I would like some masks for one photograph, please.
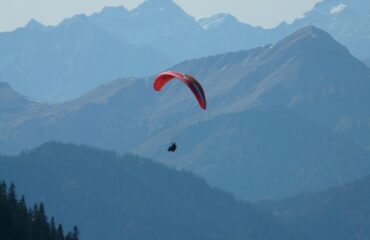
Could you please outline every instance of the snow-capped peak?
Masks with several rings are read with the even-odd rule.
[[[342,12],[346,7],[346,5],[342,3],[341,4],[334,6],[336,7],[331,8],[330,13],[332,15],[338,14]]]
[[[235,19],[234,17],[229,14],[225,13],[222,13],[206,18],[199,19],[199,22],[203,29],[208,30],[212,29],[217,27],[223,23],[229,18]]]

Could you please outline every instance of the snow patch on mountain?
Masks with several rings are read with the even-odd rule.
[[[226,19],[230,17],[233,18],[230,14],[225,13],[221,13],[207,18],[203,18],[199,20],[199,22],[203,29],[208,30],[214,29],[215,28],[219,26],[223,23],[224,23]]]
[[[347,7],[345,4],[341,3],[341,4],[334,6],[336,7],[331,8],[330,13],[331,15],[335,15],[340,13],[344,11],[343,10]]]
[[[49,104],[45,101],[39,100],[32,98],[24,96],[23,96],[25,99],[31,102],[45,104]]]

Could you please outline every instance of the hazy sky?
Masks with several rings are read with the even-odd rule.
[[[312,8],[316,2],[321,0],[225,0],[173,0],[183,8],[191,15],[197,18],[205,16],[210,16],[216,13],[223,12],[228,12],[232,14],[242,21],[254,25],[269,27],[276,25],[282,21],[291,21],[295,18],[300,17],[306,11]],[[47,25],[55,25],[65,18],[80,13],[90,14],[98,11],[105,6],[114,6],[123,5],[129,9],[134,8],[144,0],[0,0],[0,31],[7,31],[23,25],[33,18]]]

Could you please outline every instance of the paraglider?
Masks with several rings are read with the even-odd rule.
[[[153,85],[154,89],[159,92],[163,87],[165,85],[171,80],[176,78],[182,81],[192,92],[196,98],[201,109],[206,110],[207,105],[206,100],[205,94],[203,88],[199,82],[192,76],[190,75],[172,71],[167,71],[158,75],[155,79]],[[172,141],[171,142],[171,143],[167,150],[169,151],[167,152],[175,152],[177,148],[176,142]]]
[[[206,99],[204,91],[202,86],[201,85],[193,76],[177,72],[172,71],[168,71],[162,73],[158,75],[154,81],[154,82],[153,86],[155,90],[159,92],[162,88],[165,85],[171,80],[175,78],[179,79],[180,80],[189,87],[190,90],[192,91],[198,102],[200,107],[204,110],[206,110]]]

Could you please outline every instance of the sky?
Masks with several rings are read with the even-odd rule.
[[[241,21],[256,26],[262,26],[268,28],[278,25],[282,21],[290,22],[296,18],[301,17],[303,13],[311,9],[319,0],[224,0],[173,0],[179,5],[189,14],[196,18],[200,18],[222,12],[230,13],[236,17]],[[0,31],[10,31],[18,27],[23,26],[31,19],[35,19],[40,22],[46,25],[56,25],[64,19],[74,15],[83,13],[88,15],[99,11],[105,6],[124,6],[129,9],[137,7],[144,0],[0,0]]]

